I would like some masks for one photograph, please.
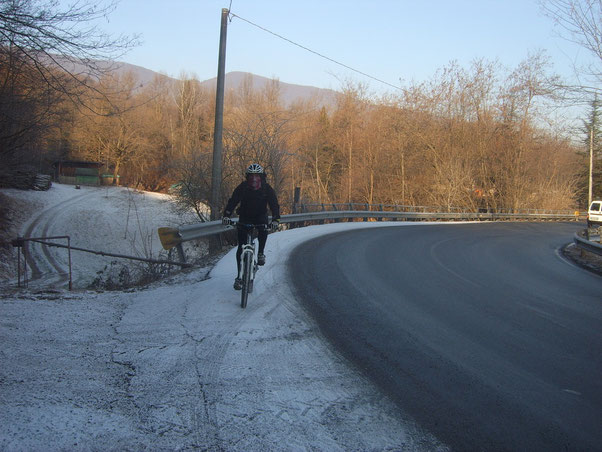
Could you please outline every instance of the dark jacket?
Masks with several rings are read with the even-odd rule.
[[[236,206],[240,203],[240,207],[237,210],[240,223],[257,224],[268,224],[268,219],[267,210],[268,204],[272,215],[272,221],[280,219],[280,212],[279,205],[276,194],[273,188],[263,178],[261,188],[257,190],[252,190],[245,181],[237,186],[227,204],[223,215],[230,218]]]

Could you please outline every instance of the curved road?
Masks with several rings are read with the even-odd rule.
[[[572,451],[601,449],[602,441],[602,278],[572,265],[561,258],[558,251],[581,226],[574,223],[489,223],[483,224],[409,225],[358,230],[321,237],[298,247],[290,258],[289,268],[299,298],[337,348],[389,394],[403,412],[411,414],[417,422],[455,450]]]

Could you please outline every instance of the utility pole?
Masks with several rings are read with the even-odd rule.
[[[211,220],[217,220],[219,217],[222,171],[222,148],[223,126],[224,93],[225,85],[225,69],[226,49],[227,25],[229,9],[222,9],[219,51],[217,80],[216,97],[214,137],[212,172],[211,213]]]

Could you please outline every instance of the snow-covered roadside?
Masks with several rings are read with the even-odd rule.
[[[14,201],[11,216],[16,224],[20,225],[18,234],[27,237],[70,236],[71,246],[99,251],[141,257],[156,258],[164,254],[157,235],[157,228],[161,226],[174,226],[195,220],[193,215],[183,218],[175,212],[171,196],[134,190],[123,187],[82,187],[78,189],[71,185],[53,184],[50,190],[41,192],[10,189],[2,189],[0,193]],[[78,251],[72,251],[73,282],[76,288],[86,288],[96,279],[103,281],[116,277],[124,265],[131,268],[138,264],[122,259],[116,259]],[[37,287],[45,287],[62,274],[63,285],[68,276],[68,254],[66,250],[54,248],[50,250],[55,263],[50,266],[41,244],[29,244],[28,249],[41,273],[41,283]],[[8,279],[16,280],[16,263],[12,262],[11,271],[4,272]],[[66,245],[66,240],[55,240],[60,244]]]
[[[373,227],[379,225],[354,223],[310,227],[271,234],[267,250],[268,263],[260,272],[246,311],[239,307],[239,293],[231,289],[235,266],[233,251],[220,260],[205,281],[203,269],[182,274],[169,282],[139,291],[103,293],[90,292],[46,294],[25,293],[2,301],[0,396],[0,450],[94,450],[98,449],[173,450],[187,449],[230,450],[434,450],[442,447],[434,439],[402,417],[393,405],[325,344],[316,327],[296,303],[288,287],[285,263],[289,252],[301,241],[349,227]]]

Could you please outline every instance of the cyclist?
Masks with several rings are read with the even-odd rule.
[[[266,181],[266,175],[262,166],[254,162],[247,168],[245,173],[246,179],[235,188],[225,208],[222,219],[224,225],[231,225],[231,216],[236,206],[241,203],[237,211],[239,218],[239,223],[248,224],[268,224],[267,206],[269,206],[272,216],[272,220],[269,226],[272,231],[277,230],[280,220],[280,210],[278,201],[275,191]],[[242,245],[246,243],[247,231],[243,226],[238,225],[238,247],[236,255],[238,272],[234,284],[234,290],[242,290],[242,281],[238,276],[240,272]],[[266,258],[264,252],[268,233],[267,229],[258,229],[258,252],[257,261],[258,265],[264,265]]]

